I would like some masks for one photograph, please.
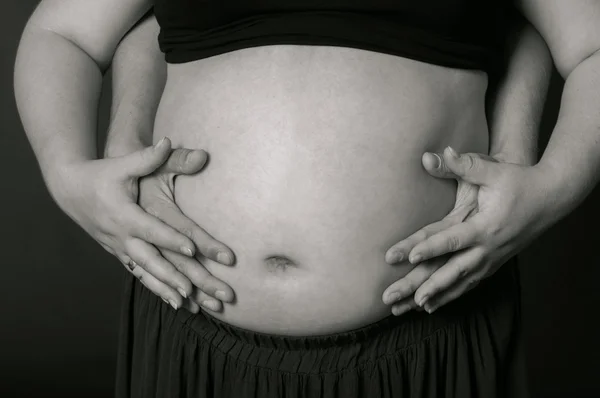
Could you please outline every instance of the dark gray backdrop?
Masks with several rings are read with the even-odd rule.
[[[4,2],[0,17],[0,120],[1,182],[0,195],[1,268],[0,275],[0,397],[110,397],[112,391],[122,274],[121,265],[58,209],[48,194],[17,115],[12,88],[12,72],[18,40],[25,23],[38,0],[14,0]],[[597,233],[600,222],[600,189],[596,189],[580,208],[532,244],[521,256],[525,322],[530,379],[534,397],[600,397],[600,328],[598,324],[600,296],[600,241]],[[542,139],[545,143],[555,120],[563,82],[555,74],[544,118]],[[109,102],[106,96],[102,102],[101,132],[105,130]]]

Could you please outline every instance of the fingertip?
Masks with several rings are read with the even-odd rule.
[[[425,169],[429,171],[435,171],[439,169],[441,167],[442,161],[441,157],[438,154],[430,152],[425,152],[422,157],[422,163]]]
[[[404,257],[404,253],[403,252],[398,250],[393,250],[395,251],[389,251],[386,253],[385,260],[390,265],[398,263],[402,261]]]
[[[224,249],[219,249],[215,257],[215,260],[220,263],[224,265],[233,265],[235,261],[235,257],[231,251]]]
[[[224,302],[231,302],[234,300],[234,296],[233,292],[228,289],[223,289],[225,290],[220,290],[216,291],[215,295],[215,299],[216,298]]]

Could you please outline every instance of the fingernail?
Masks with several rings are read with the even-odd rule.
[[[458,153],[451,147],[449,146],[447,147],[450,154],[453,158],[458,159],[459,157]]]
[[[173,300],[169,300],[170,305],[176,310],[178,310],[178,306],[177,305]]]
[[[388,261],[390,264],[397,263],[403,260],[404,256],[404,255],[402,252],[398,251],[399,252],[394,252],[390,255],[389,256],[389,261]]]
[[[180,294],[185,298],[187,298],[187,294],[186,293],[183,289],[183,287],[182,289],[181,287],[177,289]]]
[[[388,304],[392,303],[396,301],[397,301],[400,296],[401,295],[397,292],[395,292],[387,295],[386,302],[384,303]]]
[[[410,262],[414,264],[420,262],[422,259],[422,255],[418,254],[414,255],[412,255],[409,260]]]
[[[436,161],[435,168],[440,168],[441,164],[441,159],[439,155],[435,153],[430,153],[435,157]]]
[[[161,298],[166,304],[170,304],[169,303],[166,299],[161,297]]]
[[[217,256],[217,261],[223,264],[230,265],[232,262],[231,258],[228,253],[224,252],[219,252]]]
[[[166,140],[166,137],[163,137],[160,141],[155,144],[155,148],[157,148],[161,146]]]
[[[401,306],[396,306],[392,308],[392,314],[396,316],[398,316],[406,312],[409,308],[407,305],[399,305]]]
[[[215,297],[223,301],[228,301],[228,298],[226,292],[222,291],[218,291],[215,293]]]
[[[436,307],[433,306],[428,303],[426,303],[424,307],[425,311],[429,313],[430,314],[435,311]]]
[[[425,295],[418,304],[420,307],[424,307],[423,306],[427,301],[429,297],[428,295]]]
[[[202,305],[214,311],[216,311],[218,306],[218,304],[216,301],[212,300],[204,300],[202,303]]]
[[[189,256],[189,257],[193,257],[194,255],[192,249],[191,249],[188,247],[182,246],[180,249],[183,254]]]

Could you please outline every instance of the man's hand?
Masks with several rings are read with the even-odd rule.
[[[425,167],[432,175],[443,178],[456,178],[459,184],[456,207],[447,217],[426,227],[390,248],[386,254],[387,263],[394,263],[406,257],[415,266],[412,271],[386,289],[383,295],[383,302],[393,305],[392,311],[396,316],[420,305],[430,312],[463,294],[477,285],[481,280],[490,276],[511,257],[520,251],[552,223],[550,199],[545,194],[545,181],[549,178],[537,168],[499,162],[486,155],[470,153],[459,155],[448,147],[443,154],[438,154],[441,169],[432,169],[429,156],[423,159]]]

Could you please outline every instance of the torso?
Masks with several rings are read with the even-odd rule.
[[[488,152],[488,130],[483,106],[488,77],[482,72],[445,68],[382,53],[342,47],[286,45],[275,45],[243,49],[189,63],[169,65],[168,80],[156,119],[154,141],[168,135],[174,147],[203,148],[210,154],[210,162],[200,174],[176,178],[175,200],[185,214],[234,251],[237,264],[228,267],[203,258],[208,271],[234,288],[237,300],[212,316],[237,326],[261,332],[291,335],[313,335],[349,330],[371,323],[391,314],[391,308],[382,303],[382,291],[410,270],[408,263],[388,265],[383,256],[392,245],[428,223],[440,219],[453,208],[456,182],[431,178],[420,164],[424,151],[441,151],[448,144],[461,151]],[[290,259],[288,264],[271,257]]]

